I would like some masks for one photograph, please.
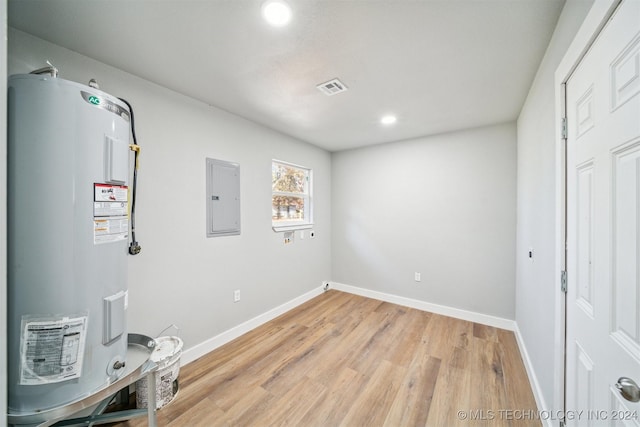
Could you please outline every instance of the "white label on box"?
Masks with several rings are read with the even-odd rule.
[[[23,320],[23,331],[21,339],[20,385],[35,385],[59,382],[81,377],[88,317],[84,316],[73,318],[63,317],[58,319],[48,320]]]
[[[113,202],[128,202],[128,187],[126,186],[113,185],[109,184],[95,183],[94,186],[94,199],[97,203],[98,201]]]
[[[128,202],[94,202],[94,216],[98,217],[115,216],[126,216],[128,213]]]
[[[112,243],[122,241],[128,239],[129,222],[127,216],[122,216],[118,217],[94,217],[94,244]]]

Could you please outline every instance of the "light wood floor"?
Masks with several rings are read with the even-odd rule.
[[[158,412],[159,426],[368,426],[541,426],[540,422],[530,420],[536,412],[535,402],[514,336],[512,332],[331,290],[229,343],[180,370],[180,390],[174,401]],[[119,426],[145,426],[146,419],[120,423]]]

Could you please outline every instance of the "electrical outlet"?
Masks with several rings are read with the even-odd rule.
[[[415,272],[414,279],[416,282],[420,282],[421,280],[421,273],[417,272]]]
[[[234,293],[234,302],[239,302],[241,298],[240,290],[235,290]]]
[[[294,242],[294,237],[295,235],[293,231],[289,231],[291,232],[285,232],[284,235],[284,242],[285,244],[289,244]]]

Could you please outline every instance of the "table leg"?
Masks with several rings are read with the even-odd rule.
[[[147,383],[148,399],[147,403],[148,409],[148,423],[149,427],[157,427],[156,408],[156,379],[155,372],[151,372],[147,374]]]

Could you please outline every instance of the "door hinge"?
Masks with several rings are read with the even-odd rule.
[[[567,118],[565,117],[563,117],[561,121],[561,135],[562,139],[567,139]]]
[[[565,270],[561,271],[561,291],[564,293],[568,292],[567,291],[567,272],[568,271]]]

